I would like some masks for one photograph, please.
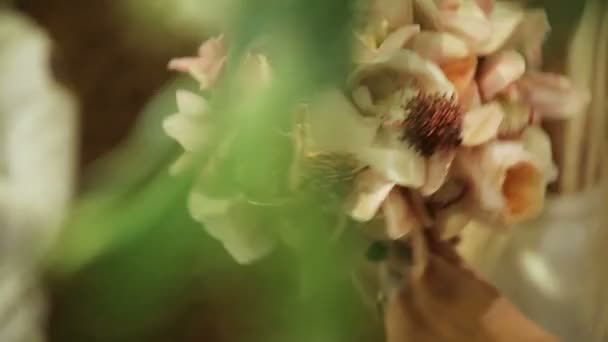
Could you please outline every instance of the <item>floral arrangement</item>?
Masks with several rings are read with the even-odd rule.
[[[590,98],[583,90],[575,89],[566,77],[540,71],[542,44],[550,28],[544,10],[526,8],[517,2],[484,0],[377,0],[365,7],[365,24],[357,27],[353,35],[352,72],[343,87],[327,90],[293,110],[293,129],[288,135],[294,148],[288,189],[295,198],[302,193],[314,193],[325,202],[324,207],[334,214],[341,234],[349,223],[357,222],[379,253],[370,253],[389,264],[394,251],[409,251],[410,277],[421,280],[432,261],[433,254],[458,242],[461,231],[473,220],[493,228],[508,227],[534,218],[541,213],[548,184],[556,179],[557,171],[552,160],[551,142],[540,125],[543,120],[566,119],[587,107]],[[238,193],[227,196],[214,194],[208,187],[213,166],[205,168],[189,200],[190,214],[218,239],[238,262],[249,263],[267,255],[279,241],[290,242],[281,232],[270,231],[263,222],[284,219],[277,212]],[[200,95],[181,90],[177,95],[178,112],[164,121],[164,131],[180,143],[185,152],[171,170],[177,173],[190,163],[193,154],[208,148],[208,132],[213,130],[208,101]],[[190,74],[206,92],[224,76],[228,47],[228,38],[221,36],[207,41],[199,48],[198,56],[173,59],[169,65],[170,69]],[[251,53],[245,57],[238,72],[241,81],[259,86],[272,82],[272,62],[262,54]],[[211,163],[225,153],[211,150]],[[402,274],[403,264],[398,261],[396,268]]]

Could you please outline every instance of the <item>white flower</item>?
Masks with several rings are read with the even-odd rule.
[[[163,127],[166,133],[180,144],[184,150],[184,154],[175,162],[171,169],[172,174],[178,173],[189,166],[192,157],[192,153],[200,151],[204,146],[207,140],[209,130],[213,128],[208,125],[208,103],[204,98],[188,91],[183,90],[179,90],[176,95],[178,112],[166,118],[163,122]]]
[[[272,251],[275,243],[275,237],[268,229],[267,220],[264,216],[264,210],[249,202],[240,194],[220,198],[209,195],[203,185],[214,163],[212,163],[201,172],[199,182],[189,195],[189,210],[192,217],[204,227],[210,235],[222,243],[227,251],[240,263],[249,263],[259,259]],[[212,162],[221,157],[218,151],[206,151],[212,131],[216,129],[211,120],[209,104],[205,98],[186,90],[178,90],[176,95],[178,112],[167,117],[163,122],[163,128],[167,134],[178,142],[185,152],[172,166],[170,170],[171,174],[178,174],[192,165],[192,160],[195,155],[202,152],[213,153]],[[171,61],[169,68],[188,73],[200,83],[201,89],[207,89],[217,82],[225,61],[225,49],[222,37],[206,41],[199,50],[199,56],[175,59]],[[244,58],[237,75],[236,83],[242,96],[255,95],[258,90],[270,81],[270,67],[265,56],[260,54],[247,54]]]
[[[273,251],[277,241],[276,237],[270,229],[268,224],[270,218],[263,215],[258,209],[239,196],[228,199],[216,199],[206,196],[203,192],[195,191],[190,194],[188,205],[191,215],[197,222],[201,223],[209,234],[220,242],[235,260],[241,264],[248,264],[260,259]]]

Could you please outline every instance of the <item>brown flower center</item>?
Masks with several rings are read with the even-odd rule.
[[[462,110],[456,101],[455,97],[447,97],[441,94],[429,94],[420,92],[405,105],[408,115],[403,124],[403,134],[402,139],[406,141],[410,144],[421,154],[426,157],[435,153],[436,151],[449,149],[457,147],[461,144],[462,118]]]

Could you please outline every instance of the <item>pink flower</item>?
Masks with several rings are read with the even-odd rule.
[[[200,47],[198,51],[198,56],[194,57],[185,57],[172,59],[168,64],[169,69],[181,72],[188,73],[200,83],[201,89],[207,89],[213,86],[221,73],[225,62],[226,49],[223,36],[210,39],[204,42]]]

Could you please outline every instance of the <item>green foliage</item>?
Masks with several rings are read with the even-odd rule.
[[[236,293],[228,304],[205,309],[231,313],[224,321],[248,320],[266,328],[254,334],[235,322],[235,341],[345,341],[368,340],[360,331],[366,327],[350,277],[353,256],[350,248],[358,241],[330,239],[336,221],[320,209],[320,202],[308,201],[293,209],[293,215],[300,218],[295,229],[304,237],[296,251],[280,250],[269,260],[256,267],[237,267],[215,241],[206,236],[204,230],[187,217],[186,198],[197,177],[197,166],[181,177],[170,177],[166,170],[181,152],[160,130],[162,118],[175,111],[174,89],[186,87],[181,81],[168,88],[150,105],[132,138],[121,151],[98,165],[84,194],[49,263],[49,270],[60,294],[64,312],[55,326],[54,339],[64,341],[69,336],[78,341],[147,341],[164,340],[161,335],[175,325],[186,324],[178,318],[197,295],[212,303],[231,289]],[[212,152],[227,135],[235,137],[219,178],[213,180],[219,187],[236,188],[255,198],[273,198],[282,193],[292,148],[290,141],[276,131],[288,130],[296,104],[330,86],[341,86],[350,65],[351,24],[353,5],[349,0],[265,0],[261,1],[242,1],[231,29],[231,61],[238,61],[253,44],[263,41],[273,64],[276,81],[269,90],[253,97],[240,94],[231,82],[230,71],[237,64],[229,63],[227,80],[214,92],[212,116],[218,126],[210,138]],[[196,166],[204,165],[209,155],[200,154]],[[248,297],[250,287],[260,289]]]

